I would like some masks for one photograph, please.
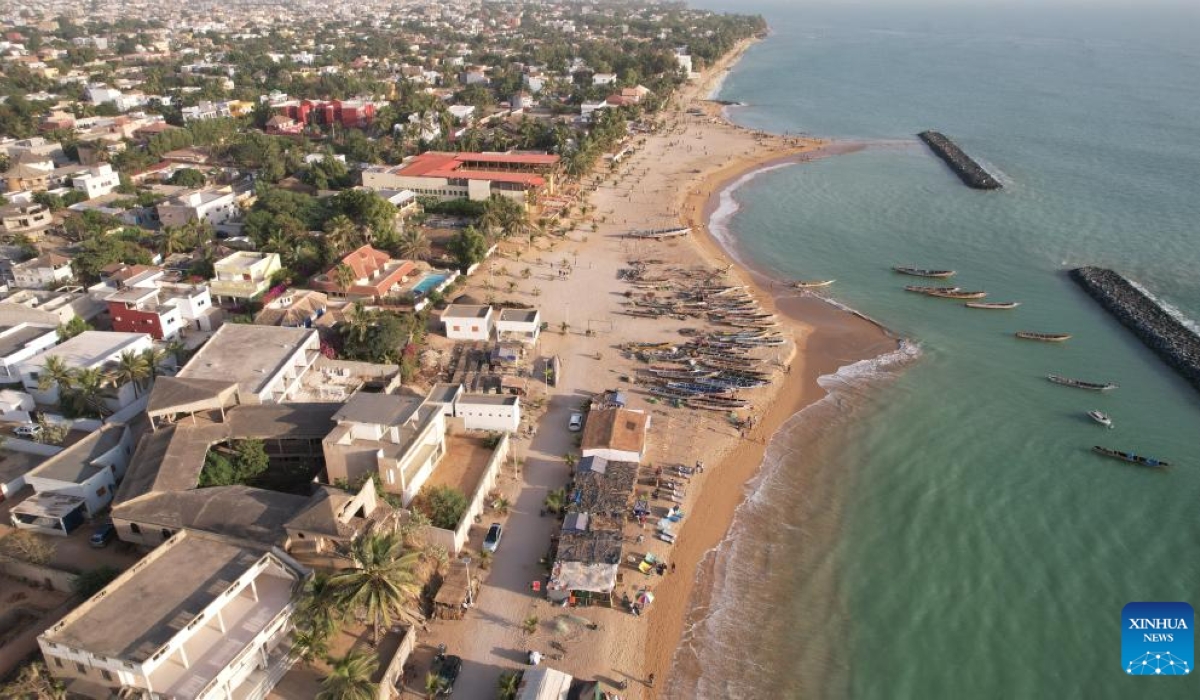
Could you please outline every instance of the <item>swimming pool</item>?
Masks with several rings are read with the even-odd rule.
[[[427,273],[412,288],[413,295],[422,296],[434,289],[450,278],[450,274],[446,273]]]

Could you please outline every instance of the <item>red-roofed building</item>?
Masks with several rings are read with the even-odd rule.
[[[519,153],[431,152],[408,158],[401,165],[370,168],[363,172],[363,185],[374,190],[410,190],[421,196],[432,196],[444,201],[464,198],[480,201],[497,194],[525,203],[532,193],[554,193],[556,176],[560,159],[558,155]]]
[[[291,100],[272,105],[272,109],[277,113],[291,118],[301,125],[306,124],[330,125],[335,124],[352,128],[365,128],[373,122],[376,114],[375,103],[363,100],[333,100],[328,102],[307,100]]]
[[[314,289],[351,298],[361,298],[377,300],[394,294],[402,284],[417,272],[416,264],[406,260],[394,260],[386,253],[375,249],[369,245],[365,245],[341,258],[338,264],[312,279],[310,286]],[[337,271],[343,264],[354,271],[356,281],[347,289],[343,289],[337,278]]]

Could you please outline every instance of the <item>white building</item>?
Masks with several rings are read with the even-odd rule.
[[[287,648],[295,595],[307,571],[280,550],[184,529],[177,533],[37,638],[50,673],[67,683],[70,690],[95,698],[121,697],[170,698],[177,700],[227,700],[231,698],[263,698],[293,663]]]
[[[23,322],[19,322],[11,325],[0,325],[0,383],[16,383],[20,381],[19,364],[25,360],[55,345],[60,341],[56,326]]]
[[[160,203],[157,207],[159,218],[163,226],[180,227],[192,221],[205,222],[213,226],[219,226],[239,216],[241,212],[236,200],[236,194],[230,187],[226,187],[202,189],[184,193]]]
[[[183,379],[203,379],[237,383],[240,404],[280,403],[288,400],[300,387],[302,378],[320,355],[320,342],[317,330],[240,324],[224,324],[176,375]]]
[[[249,300],[267,291],[270,286],[271,278],[281,267],[280,256],[276,253],[268,253],[241,251],[232,254],[214,263],[214,276],[210,284],[211,294],[219,299]]]
[[[426,397],[425,404],[439,407],[444,416],[448,418],[451,425],[469,431],[481,431],[514,433],[518,431],[521,420],[521,409],[519,397],[512,395],[468,393],[462,385],[458,384],[439,383],[434,386]]]
[[[86,170],[72,176],[71,180],[73,189],[84,193],[90,199],[109,194],[118,187],[120,183],[119,174],[107,162],[97,165],[91,166]]]
[[[516,341],[530,345],[536,344],[538,340],[542,323],[539,309],[524,309],[507,308],[501,309],[495,323],[497,341]]]
[[[479,341],[486,341],[491,339],[495,321],[492,308],[487,305],[468,305],[452,304],[443,311],[441,318],[447,338],[454,340]]]
[[[615,84],[617,81],[617,75],[613,73],[597,73],[593,75],[593,86],[606,86]]]
[[[25,234],[35,240],[39,239],[42,232],[53,223],[53,214],[45,207],[39,204],[31,203],[10,203],[0,207],[0,221],[6,234]]]
[[[38,289],[55,288],[73,279],[74,275],[69,258],[53,253],[45,253],[37,257],[21,263],[13,264],[12,269],[13,277],[15,286],[28,289]]]
[[[649,414],[643,411],[623,408],[606,408],[588,412],[581,442],[581,453],[583,457],[597,457],[613,462],[627,462],[640,463],[646,454],[647,436],[651,419]]]
[[[115,364],[123,353],[141,353],[152,348],[151,336],[144,333],[130,333],[99,331],[86,331],[23,362],[18,365],[22,383],[39,404],[55,404],[60,401],[59,387],[53,383],[44,391],[38,386],[48,357],[58,357],[70,370],[102,369],[111,364]],[[135,387],[129,383],[114,388],[102,398],[106,408],[113,412],[120,411],[135,400]]]
[[[117,484],[124,475],[133,451],[133,437],[127,426],[120,424],[108,424],[78,442],[52,456],[25,475],[25,482],[40,496],[66,496],[80,499],[77,506],[83,516],[90,519],[95,516],[112,502]],[[69,512],[61,515],[56,522],[35,516],[33,510],[26,518],[18,506],[12,512],[13,526],[65,537],[69,532],[57,524],[78,521]]]

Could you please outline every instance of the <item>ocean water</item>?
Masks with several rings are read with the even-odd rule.
[[[668,689],[671,698],[1200,698],[1200,678],[1127,678],[1120,661],[1121,608],[1130,601],[1200,601],[1200,396],[1066,278],[1069,267],[1091,264],[1117,268],[1190,319],[1200,318],[1200,7],[979,2],[954,5],[708,3],[711,8],[763,12],[774,29],[727,77],[719,97],[744,103],[730,117],[754,128],[870,142],[864,151],[761,173],[727,193],[718,225],[742,257],[784,279],[837,278],[830,296],[872,316],[911,341],[902,351],[822,378],[830,397],[794,417],[774,439],[727,541],[714,551]],[[989,292],[988,301],[1022,301],[1015,311],[981,311],[901,291],[920,280],[891,273],[890,265],[953,268],[955,285]],[[989,194],[968,189],[912,136],[927,127],[943,131],[1000,175],[1007,188]],[[1166,474],[1144,470],[1089,453],[1094,443],[1156,456],[1178,465]],[[1121,385],[1104,396],[1049,384],[1047,372]],[[1015,330],[1072,333],[1063,345],[1018,341]],[[1109,412],[1117,427],[1107,431],[1084,416],[1090,408]]]

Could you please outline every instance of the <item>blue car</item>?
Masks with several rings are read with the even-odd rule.
[[[96,526],[89,540],[90,545],[95,548],[104,548],[111,541],[115,538],[116,534],[115,526],[110,521]]]

